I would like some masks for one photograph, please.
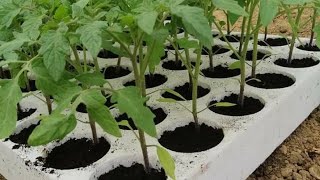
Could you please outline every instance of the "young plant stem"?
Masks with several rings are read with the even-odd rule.
[[[201,49],[204,47],[200,44],[200,48],[198,53],[197,51],[197,56],[194,73],[193,75],[192,92],[192,112],[195,124],[195,128],[198,133],[200,132],[200,127],[198,119],[197,105],[198,85],[198,77],[200,73],[201,54]]]
[[[93,58],[95,69],[97,72],[100,72],[100,68],[98,62],[97,57],[95,57]]]
[[[264,32],[264,41],[268,40],[267,39],[268,30],[268,26],[266,26]]]
[[[242,108],[244,105],[244,97],[245,79],[245,71],[246,57],[248,46],[250,39],[251,23],[255,7],[259,1],[255,0],[252,3],[247,5],[249,7],[250,4],[250,9],[249,18],[247,22],[247,26],[246,31],[245,40],[241,54],[240,65],[241,76],[240,83],[240,91],[238,99],[238,103]]]
[[[230,35],[231,34],[230,23],[230,18],[228,12],[225,12],[227,20],[227,35]]]
[[[191,63],[189,49],[187,48],[185,48],[186,63],[187,69],[188,67],[191,71],[192,73],[192,65]],[[189,77],[189,90],[192,90],[192,86],[193,82],[192,78],[192,74],[188,73]],[[184,34],[185,39],[186,38],[188,38],[188,34],[186,31]]]
[[[241,32],[239,48],[239,54],[241,54],[242,50],[243,43],[245,36],[244,38],[245,30],[245,26],[247,21],[247,17],[243,17],[242,25],[241,28]],[[248,12],[249,5],[248,1],[246,5],[245,11]]]
[[[52,103],[51,99],[49,95],[45,95],[46,103],[49,115],[50,114],[52,113]]]
[[[75,69],[80,73],[82,72],[81,64],[79,55],[78,54],[77,50],[75,46],[71,47],[72,50],[75,58],[75,63],[76,61],[75,65]]]
[[[120,71],[120,67],[122,58],[123,57],[119,56],[117,62],[116,72],[118,75]]]
[[[311,34],[309,43],[309,47],[312,47],[314,36],[314,28],[316,23],[317,13],[317,8],[314,8],[313,11],[314,11],[313,14],[312,21]]]
[[[290,46],[289,55],[287,60],[287,64],[291,65],[292,60],[293,52],[295,46],[295,42],[297,37],[298,29],[295,27],[299,27],[299,25],[302,13],[303,13],[304,8],[303,7],[298,9],[298,13],[294,23],[292,22],[291,17],[291,13],[290,15],[288,14],[289,21],[292,28],[293,34],[290,42]],[[292,12],[287,12],[290,13]]]
[[[95,145],[99,143],[99,140],[97,136],[96,126],[95,122],[90,115],[88,115],[89,117],[89,121],[92,134],[94,146]]]
[[[173,16],[172,18],[173,22],[173,28],[172,26],[173,32],[173,37],[174,41],[173,41],[176,47],[178,47],[177,42],[177,38],[178,40],[177,35],[177,27],[176,20]],[[175,61],[177,65],[179,61],[178,53],[179,53],[177,48],[176,50],[175,48]]]
[[[85,48],[82,49],[84,50],[83,52],[84,58],[83,59],[84,63],[83,61],[84,65],[84,72],[87,72],[87,53],[85,52],[87,52]]]
[[[26,85],[26,87],[27,91],[31,91],[31,89],[29,81],[27,74],[29,72],[25,71],[24,74],[24,78]]]
[[[251,75],[252,78],[256,78],[256,70],[257,62],[258,46],[258,40],[259,32],[257,29],[254,33],[254,37],[252,38],[254,38],[253,47],[253,56],[252,60]],[[256,24],[256,26],[259,26],[260,22],[260,18],[259,16]]]

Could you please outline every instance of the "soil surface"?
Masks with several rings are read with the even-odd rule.
[[[164,62],[162,65],[163,68],[170,70],[186,70],[186,68],[183,64],[181,60],[180,60],[177,62],[173,60],[171,60]]]
[[[134,164],[130,167],[128,167],[120,166],[109,172],[100,176],[98,179],[99,180],[166,180],[167,178],[163,169],[160,171],[156,169],[152,169],[150,174],[147,175],[144,169],[144,166],[140,164]]]
[[[302,50],[309,51],[320,51],[320,47],[319,49],[316,45],[313,45],[309,46],[309,42],[308,44],[298,46],[297,48]]]
[[[263,46],[284,46],[289,44],[289,42],[287,38],[268,38],[265,40],[258,41],[258,45]]]
[[[18,121],[19,121],[33,114],[33,113],[37,110],[33,108],[21,109],[19,107],[17,113],[18,117]]]
[[[121,65],[119,69],[115,66],[111,66],[105,69],[104,67],[101,71],[104,75],[105,79],[113,79],[125,76],[131,73],[131,71],[126,67],[122,67]]]
[[[280,74],[270,73],[266,73],[264,74],[256,74],[256,78],[255,79],[251,79],[251,77],[247,78],[247,83],[248,85],[260,88],[268,89],[272,89],[288,87],[294,84],[294,80],[291,78],[287,76]],[[261,81],[258,81],[259,80]]]
[[[9,138],[10,140],[11,141],[17,144],[18,145],[14,145],[12,149],[17,149],[23,145],[27,146],[28,148],[27,142],[29,137],[33,131],[39,124],[40,122],[37,124],[33,124],[19,132],[19,133],[11,135]]]
[[[228,49],[218,45],[214,45],[212,48],[212,53],[213,55],[222,54],[227,52],[231,50]],[[202,49],[202,55],[209,55],[209,49],[205,47],[205,48]]]
[[[151,88],[156,87],[163,84],[167,81],[167,77],[163,75],[159,74],[152,74],[154,75],[147,74],[149,75],[145,75],[145,80],[146,88]],[[133,80],[128,82],[127,82],[123,85],[126,86],[135,86],[135,81]]]
[[[44,167],[49,167],[57,169],[72,169],[81,167],[85,167],[95,162],[104,156],[108,152],[110,148],[110,144],[103,138],[99,138],[99,141],[95,146],[92,141],[85,138],[81,139],[71,139],[59,146],[53,149],[44,160]]]
[[[289,64],[287,63],[287,59],[283,59],[283,58],[278,59],[274,62],[275,64],[283,67],[296,68],[302,68],[311,67],[316,65],[319,64],[319,61],[315,61],[313,58],[307,57],[308,58],[296,59],[292,59],[291,64]]]
[[[224,138],[224,134],[222,129],[218,129],[202,124],[200,126],[200,131],[195,129],[195,123],[191,123],[185,126],[176,128],[174,131],[165,131],[161,136],[159,140],[159,143],[165,147],[173,151],[180,152],[190,153],[195,152],[199,152],[207,150],[212,148],[219,144],[223,139]]]
[[[215,66],[213,69],[211,68],[210,67],[202,70],[201,71],[205,77],[214,78],[226,78],[233,77],[239,75],[240,75],[240,69],[234,69],[232,70],[230,69],[226,66],[218,65],[220,66]]]
[[[271,55],[269,55],[260,51],[258,51],[257,56],[257,60],[261,60],[266,58]],[[246,60],[248,61],[252,61],[253,57],[253,52],[254,51],[250,50],[248,52],[247,50],[246,56]],[[234,59],[238,59],[237,56],[233,53],[230,57]]]
[[[154,109],[149,107],[153,113],[156,117],[154,119],[154,123],[157,124],[158,124],[164,120],[167,116],[167,115],[162,108],[154,108]],[[121,122],[123,120],[127,120],[132,129],[136,130],[137,128],[134,123],[132,119],[128,117],[129,116],[125,113],[115,118],[118,121],[116,122]],[[124,126],[119,125],[121,126],[119,126],[121,129],[130,130],[128,127]]]
[[[174,91],[178,93],[182,96],[187,100],[192,100],[192,87],[190,87],[190,83],[188,82],[181,86],[178,86],[174,88]],[[210,92],[210,89],[204,88],[202,86],[198,86],[197,97],[198,98],[200,98],[204,96]],[[166,92],[161,95],[166,98],[170,98],[174,99],[178,101],[184,101],[181,98],[168,92]]]
[[[102,50],[98,53],[98,57],[107,59],[110,58],[118,58],[119,56],[118,55],[113,53],[113,52],[103,49],[104,50]]]
[[[242,116],[246,115],[253,114],[260,111],[264,106],[261,102],[260,100],[250,97],[245,96],[244,101],[243,107],[237,104],[238,100],[238,94],[232,94],[230,95],[225,97],[219,102],[227,102],[236,104],[235,106],[227,107],[223,107],[211,106],[209,109],[214,112],[220,114],[231,116]],[[211,105],[215,103],[217,103],[217,101],[213,101],[208,105]]]
[[[29,80],[30,90],[29,90],[26,88],[21,88],[21,91],[25,93],[32,91],[36,91],[37,90],[35,82],[35,80]]]

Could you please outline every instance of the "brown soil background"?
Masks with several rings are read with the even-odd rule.
[[[313,112],[273,153],[265,162],[261,165],[256,170],[247,180],[320,180],[320,107],[319,107],[313,111]],[[275,18],[275,19],[268,29],[269,34],[287,35],[291,36],[291,31],[285,15]],[[306,37],[310,36],[311,26],[309,19],[312,14],[312,10],[306,10],[301,18],[306,24],[299,32],[300,37]],[[215,16],[219,19],[225,19],[223,12],[215,12]],[[235,24],[233,31],[240,31],[241,23],[240,21]],[[6,180],[5,178],[0,175],[0,180]],[[253,21],[256,21],[256,15]],[[260,33],[264,33],[262,29]]]

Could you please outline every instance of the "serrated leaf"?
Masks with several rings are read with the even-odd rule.
[[[238,3],[237,1],[233,0],[212,0],[213,5],[220,9],[228,11],[234,14],[240,15],[243,16],[247,16],[248,14]]]
[[[17,38],[9,42],[3,43],[0,47],[0,55],[3,55],[7,53],[10,53],[16,50],[20,49],[23,44],[29,40],[27,39],[23,39],[25,38],[21,39]]]
[[[24,22],[21,26],[22,30],[23,28],[23,33],[25,33],[30,39],[35,40],[39,37],[40,33],[39,28],[42,24],[42,16],[31,17],[24,21]]]
[[[69,44],[68,40],[64,35],[64,34],[59,31],[50,31],[44,34],[43,34],[40,40],[41,42],[41,47],[39,51],[40,54],[43,55],[43,60],[44,64],[48,71],[51,77],[56,81],[58,81],[61,77],[65,69],[66,59],[70,54]]]
[[[190,40],[186,38],[180,38],[182,39],[178,39],[178,41],[177,41],[179,45],[180,48],[189,48],[187,49],[194,48],[199,48],[199,45],[197,41],[195,40]]]
[[[76,117],[73,115],[52,114],[53,115],[47,116],[45,117],[41,120],[40,125],[37,126],[29,137],[28,142],[29,145],[34,146],[44,145],[49,143],[55,140],[60,140],[62,139],[74,129],[75,129],[77,123],[76,121]]]
[[[269,25],[277,14],[279,9],[278,10],[279,4],[279,0],[261,0],[260,3],[260,7],[262,7],[264,8],[260,8],[259,11],[260,16],[262,25],[266,27],[267,26]]]
[[[101,86],[105,84],[106,82],[106,80],[104,78],[103,74],[102,74],[99,72],[87,72],[89,73],[84,73],[77,76],[75,78],[82,83],[89,86]]]
[[[241,65],[241,62],[240,61],[237,61],[233,62],[233,63],[229,65],[228,69],[232,69],[230,70],[236,69],[240,69]]]
[[[154,31],[153,30],[158,14],[156,11],[151,11],[149,12],[145,12],[137,16],[137,23],[140,29],[141,28],[145,33],[150,34]]]
[[[89,3],[89,0],[79,0],[79,1],[73,4],[72,5],[72,15],[73,19],[75,17],[79,17],[83,15],[83,10],[85,6]]]
[[[208,23],[208,19],[204,16],[204,12],[201,8],[182,5],[180,5],[173,8],[171,8],[171,10],[172,14],[177,16],[181,18],[184,26],[188,33],[189,33],[196,37],[203,45],[207,47],[211,47],[213,43],[212,33],[211,32],[211,28]]]
[[[21,8],[17,6],[12,3],[10,3],[2,2],[4,3],[0,5],[0,27],[3,26],[9,27],[12,23],[13,19],[20,13],[21,9]]]
[[[317,24],[313,30],[315,33],[320,34],[320,24]],[[320,48],[320,36],[319,34],[316,38],[316,43],[319,48]]]
[[[77,33],[80,33],[80,40],[83,44],[89,51],[90,53],[93,57],[97,57],[98,54],[101,48],[102,44],[101,29],[105,27],[105,22],[99,21],[94,21],[94,22],[87,24],[77,29]]]
[[[153,120],[155,116],[149,108],[145,106],[146,98],[142,97],[141,97],[139,89],[136,87],[131,86],[118,90],[112,94],[112,100],[113,102],[117,102],[117,106],[121,113],[126,113],[129,117],[133,119],[135,125],[151,136],[156,137],[157,135],[154,121]]]
[[[89,116],[91,118],[100,125],[101,128],[106,132],[112,135],[117,137],[121,137],[121,133],[118,125],[116,121],[109,110],[104,104],[106,100],[104,96],[102,95],[101,91],[96,90],[92,90],[85,93],[81,95],[81,99],[84,104],[86,105]]]
[[[16,125],[17,117],[17,106],[18,102],[22,99],[22,93],[19,86],[17,82],[13,80],[10,80],[0,87],[0,135],[0,139],[5,138],[12,134],[15,129]]]
[[[226,102],[218,102],[213,104],[215,105],[213,106],[220,107],[230,107],[238,105],[237,104]]]
[[[175,180],[176,179],[175,174],[175,164],[174,160],[171,156],[167,150],[159,146],[157,146],[157,154],[161,165],[165,171],[166,175],[168,175],[171,179]]]

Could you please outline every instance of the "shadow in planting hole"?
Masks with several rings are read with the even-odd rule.
[[[284,38],[267,38],[266,40],[262,40],[258,41],[258,45],[263,46],[270,46],[274,47],[281,46],[289,45],[290,44],[288,39]]]
[[[227,78],[236,76],[240,75],[240,69],[230,69],[226,66],[220,65],[218,66],[216,66],[213,68],[208,67],[208,68],[201,70],[202,74],[206,77],[213,78]]]
[[[207,150],[212,148],[216,146],[223,140],[224,136],[223,130],[221,129],[214,128],[206,125],[207,124],[201,124],[200,127],[200,131],[195,130],[195,125],[193,122],[185,126],[176,128],[174,131],[165,131],[161,136],[159,140],[159,143],[163,146],[173,151],[180,152],[188,153],[199,152]]]
[[[192,100],[192,87],[191,87],[189,82],[183,85],[179,86],[176,86],[173,90],[178,93],[182,96],[187,100]],[[205,88],[201,86],[198,86],[197,97],[198,98],[200,98],[206,95],[210,92],[210,90],[209,88]],[[162,97],[166,98],[170,98],[174,99],[178,101],[185,101],[179,97],[176,96],[168,92],[166,92],[162,94]]]
[[[162,67],[169,70],[186,70],[186,68],[183,64],[181,60],[177,61],[177,62],[173,60],[171,60],[163,62]]]
[[[115,54],[112,52],[105,49],[101,50],[98,54],[99,59],[100,58],[109,59],[117,58],[120,57],[116,54]]]
[[[17,111],[18,121],[20,121],[27,117],[31,116],[36,110],[35,108],[19,108],[19,107],[18,105]]]
[[[256,74],[256,78],[255,79],[251,79],[251,77],[246,78],[247,84],[254,87],[266,89],[273,89],[289,87],[295,83],[295,81],[291,78],[282,74],[270,73],[266,73],[264,74]],[[259,79],[261,81],[258,81]],[[257,78],[258,80],[256,80]]]
[[[127,75],[131,73],[131,71],[128,67],[116,66],[110,66],[106,68],[103,68],[100,72],[104,74],[104,78],[107,79],[113,79],[122,77]]]
[[[228,42],[240,42],[241,37],[238,35],[226,35],[226,40],[227,38]],[[220,40],[225,42],[224,38],[222,37],[219,38]],[[253,37],[250,37],[250,41],[252,38]],[[244,38],[245,40],[245,37]]]
[[[258,50],[257,56],[257,60],[262,60],[267,58],[271,55],[263,52],[259,51]],[[246,60],[248,61],[252,61],[253,57],[253,52],[254,51],[250,50],[248,52],[247,50],[246,56]],[[232,58],[238,60],[237,56],[233,53],[233,54],[229,56]]]
[[[14,145],[12,149],[17,149],[21,147],[22,146],[29,147],[27,142],[29,137],[33,131],[40,123],[39,121],[37,124],[33,124],[23,129],[19,132],[10,136],[9,135],[9,140],[17,144],[15,145]]]
[[[319,62],[318,60],[314,60],[314,59],[310,57],[305,57],[307,58],[297,59],[292,59],[291,65],[287,63],[287,59],[281,58],[278,59],[273,63],[279,66],[291,68],[302,68],[311,67],[316,65],[320,63]]]
[[[236,94],[232,94],[230,95],[225,97],[221,100],[219,102],[227,102],[236,104],[235,106],[227,107],[221,107],[213,106],[209,107],[210,110],[218,114],[226,115],[231,116],[243,116],[253,114],[258,112],[264,108],[264,104],[259,100],[252,97],[249,97],[245,96],[244,100],[244,104],[242,108],[239,104],[238,106],[238,95]],[[209,104],[209,106],[218,102],[218,101],[211,101]]]
[[[311,51],[315,52],[320,51],[320,48],[316,45],[312,45],[310,46],[308,42],[307,44],[303,45],[301,45],[297,46],[298,49],[306,51],[310,51],[313,52]]]
[[[223,54],[224,53],[229,52],[229,49],[223,47],[218,45],[214,45],[216,46],[212,46],[212,51],[213,55]],[[202,49],[202,55],[209,55],[209,49],[205,47]]]
[[[35,80],[28,80],[30,87],[30,89],[26,88],[28,87],[21,88],[21,91],[24,93],[35,91],[39,90],[36,88]]]
[[[149,107],[149,108],[153,113],[155,116],[154,121],[155,125],[156,125],[162,122],[167,116],[167,115],[162,108],[153,108]],[[132,119],[128,117],[129,116],[125,113],[115,118],[117,122],[121,122],[122,120],[126,120],[128,121],[130,126],[133,128],[131,129],[137,130],[137,128],[134,123]],[[120,128],[126,130],[131,130],[128,127],[119,125]]]
[[[158,169],[154,169],[152,168],[150,173],[147,174],[143,165],[135,163],[130,166],[131,167],[126,167],[121,165],[110,171],[98,177],[98,180],[167,180],[167,177],[164,170],[162,168],[160,172]]]
[[[147,74],[149,75],[145,75],[145,80],[146,88],[151,88],[159,86],[163,84],[167,81],[167,77],[163,75],[159,74]],[[133,80],[131,81],[127,82],[123,85],[126,86],[135,86],[135,80]]]
[[[52,149],[48,154],[46,158],[37,158],[39,161],[44,160],[38,164],[43,164],[43,167],[49,168],[62,169],[73,169],[82,167],[86,167],[90,165],[100,159],[108,152],[110,148],[110,144],[106,139],[101,137],[97,144],[93,144],[93,140],[85,138],[77,139],[71,139],[60,145]]]

